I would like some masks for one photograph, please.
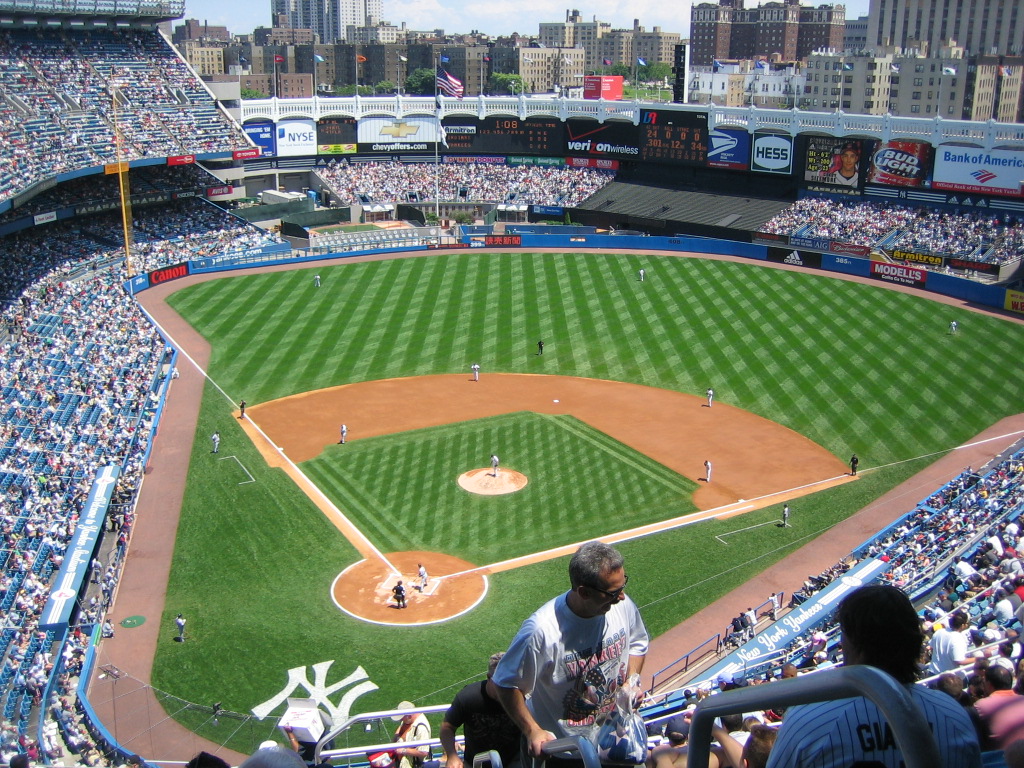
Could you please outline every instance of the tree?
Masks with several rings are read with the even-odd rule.
[[[672,66],[664,62],[655,62],[638,68],[638,79],[642,81],[651,82],[663,82],[672,72]]]
[[[377,95],[394,93],[396,90],[396,84],[389,80],[383,80],[373,85]]]
[[[622,63],[612,65],[609,74],[616,76],[621,76],[627,78],[629,78],[632,74],[629,66]]]
[[[241,88],[240,95],[241,99],[263,99],[268,98],[267,94],[260,91],[249,88]]]
[[[421,68],[415,70],[408,75],[405,82],[405,90],[407,94],[414,95],[433,95],[435,92],[435,84],[436,74],[434,70],[426,68]]]
[[[490,94],[497,95],[506,95],[514,93],[517,94],[524,92],[524,82],[521,76],[517,74],[503,73],[493,73],[488,80],[487,89]]]

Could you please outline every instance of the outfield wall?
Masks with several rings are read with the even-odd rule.
[[[299,251],[286,255],[283,251],[269,252],[266,248],[214,258],[203,258],[133,277],[125,286],[133,294],[158,284],[191,274],[224,272],[271,265],[296,264],[385,253],[390,254],[425,250],[476,249],[516,250],[521,248],[590,251],[610,249],[649,252],[725,255],[874,279],[882,283],[904,285],[996,309],[1005,310],[1024,315],[1024,293],[916,267],[847,255],[777,247],[756,243],[688,237],[658,237],[575,233],[570,235],[536,234],[492,235],[475,232],[464,236],[460,243],[400,248],[376,249],[329,253]]]

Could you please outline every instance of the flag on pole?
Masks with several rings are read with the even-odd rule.
[[[755,68],[759,70],[768,70],[768,62],[762,59],[755,62]]]
[[[449,96],[462,98],[464,91],[463,83],[458,79],[442,68],[438,67],[436,75],[436,85],[438,90]]]
[[[284,63],[285,59],[285,57],[279,54],[275,54],[274,57],[274,62],[277,63]]]
[[[326,60],[322,55],[318,54],[314,54],[314,58],[316,62],[320,63],[324,63]]]
[[[852,71],[854,67],[852,63],[843,62],[842,67],[843,71]]]
[[[612,64],[612,60],[608,58],[603,58],[602,61],[603,66],[611,66]]]
[[[442,54],[440,57],[440,62],[443,63],[449,63],[451,59],[447,56]]]
[[[647,62],[643,58],[638,56],[637,61],[638,65],[642,66],[646,66]]]
[[[899,73],[900,71],[900,64],[894,62],[890,64],[891,71],[894,73]]]
[[[713,71],[717,71],[725,65],[720,61],[714,58],[713,63]]]
[[[484,62],[489,62],[492,60],[490,56],[486,55],[482,57]]]
[[[407,62],[408,60],[408,58],[400,54],[399,55],[398,57],[401,62]]]
[[[364,63],[368,61],[367,57],[363,55],[357,53],[356,57],[356,61],[359,63]]]
[[[944,66],[942,69],[942,74],[949,75],[957,75],[957,68],[950,66]]]

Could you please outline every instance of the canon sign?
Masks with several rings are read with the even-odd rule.
[[[760,135],[753,140],[751,170],[767,173],[789,174],[792,170],[793,154],[792,140],[790,137],[775,135]]]

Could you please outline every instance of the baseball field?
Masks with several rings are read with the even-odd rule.
[[[788,488],[789,470],[823,482],[824,491],[792,491],[792,528],[777,528],[778,506],[751,503],[749,511],[624,541],[630,592],[655,636],[828,529],[991,423],[1022,410],[1018,382],[1024,325],[894,291],[805,273],[721,260],[648,255],[468,252],[224,277],[177,291],[168,303],[212,345],[207,384],[194,443],[163,622],[181,611],[189,617],[190,642],[176,643],[164,632],[151,681],[165,695],[245,714],[289,690],[290,671],[333,662],[319,684],[335,703],[348,691],[352,712],[391,708],[405,698],[419,704],[445,703],[467,681],[481,674],[489,653],[504,648],[528,613],[566,587],[564,556],[491,572],[475,608],[444,623],[401,625],[361,621],[340,610],[333,587],[339,574],[363,559],[365,547],[346,538],[324,507],[336,509],[381,553],[445,554],[479,567],[670,519]],[[273,721],[213,721],[201,710],[176,706],[171,714],[210,739],[246,752],[273,731]],[[495,496],[472,495],[455,484],[459,473],[486,466],[492,452],[530,481],[520,492]],[[431,422],[431,400],[411,399],[402,388],[411,377],[448,377],[449,385],[495,392],[487,412],[468,389],[434,402],[447,415]],[[595,415],[558,393],[577,380],[638,384],[630,397],[602,400]],[[546,407],[517,407],[517,385],[501,389],[487,377],[498,373],[545,381]],[[383,381],[396,395],[377,411],[350,406],[354,384]],[[267,446],[279,445],[327,501],[305,494]],[[856,482],[836,481],[852,452],[861,456]],[[249,404],[247,416],[267,437],[255,438],[236,416],[241,398]],[[715,482],[702,482],[704,459],[714,458]],[[211,456],[209,434],[222,433],[220,454]],[[350,429],[346,446],[336,445],[342,420]],[[481,364],[481,382],[470,382],[470,364]],[[707,387],[715,389],[714,409],[703,406]],[[406,616],[429,597],[416,594]]]

